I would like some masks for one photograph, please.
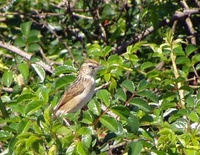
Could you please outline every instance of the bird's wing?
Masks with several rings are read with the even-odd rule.
[[[54,110],[57,111],[59,109],[65,104],[73,98],[73,97],[78,95],[82,93],[84,90],[85,89],[83,83],[79,82],[75,82],[74,84],[69,87],[68,88],[63,95],[57,106],[56,106]]]

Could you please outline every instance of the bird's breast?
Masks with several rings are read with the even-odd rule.
[[[94,81],[90,81],[93,83],[88,84],[84,84],[85,89],[84,90],[81,94],[78,95],[73,99],[76,104],[76,105],[73,109],[72,111],[76,111],[76,110],[80,109],[90,101],[93,96],[95,87],[95,83]]]

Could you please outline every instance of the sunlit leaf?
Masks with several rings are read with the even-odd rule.
[[[112,107],[111,110],[112,111],[116,114],[118,114],[116,115],[123,119],[127,120],[127,118],[128,118],[130,114],[130,110],[126,107],[122,106],[114,106],[116,107]]]
[[[40,100],[32,100],[34,101],[29,102],[27,106],[26,105],[25,113],[28,115],[30,115],[36,112],[42,105],[44,101]]]
[[[60,88],[68,86],[75,80],[75,76],[73,75],[64,75],[66,76],[59,77],[59,78],[55,80],[55,87],[56,89],[60,89]]]
[[[60,74],[67,73],[71,73],[76,71],[74,67],[66,65],[64,65],[56,67],[53,74],[56,76],[59,76]]]
[[[135,134],[138,132],[139,126],[140,125],[139,120],[136,116],[132,115],[130,115],[127,120],[128,126],[131,132],[133,132]]]
[[[146,97],[146,98],[151,100],[152,101],[157,103],[159,100],[158,101],[158,96],[153,92],[149,90],[144,90],[140,91],[137,93],[139,96]]]
[[[154,65],[152,62],[146,61],[148,62],[144,62],[141,66],[141,69],[144,70],[155,66]]]
[[[188,56],[193,52],[197,50],[197,48],[193,45],[189,44],[188,46],[187,44],[186,50],[187,51],[185,51]]]
[[[135,98],[131,99],[129,103],[135,105],[146,112],[149,112],[150,111],[150,107],[146,101],[140,98]]]
[[[20,26],[21,30],[23,34],[23,35],[27,37],[30,31],[30,30],[32,23],[31,21],[27,21],[29,22],[22,23]]]
[[[116,120],[117,119],[115,119],[112,117],[105,115],[104,115],[100,118],[100,122],[105,126],[111,131],[113,132],[117,132],[118,124]]]
[[[32,64],[32,66],[40,78],[41,82],[43,82],[45,78],[46,74],[43,68],[40,66],[36,64]]]
[[[110,104],[110,93],[105,89],[101,89],[103,90],[99,90],[96,94],[97,97],[103,101],[106,106],[109,106]]]
[[[125,102],[127,99],[127,98],[126,94],[122,88],[118,88],[120,89],[117,89],[117,91],[115,95],[115,97],[120,99],[121,100]]]
[[[76,147],[77,153],[80,155],[88,155],[87,151],[86,150],[81,141],[79,142],[78,143]]]
[[[139,142],[131,142],[129,148],[129,152],[128,150],[129,154],[134,155],[139,155],[143,147],[142,142],[138,141]]]
[[[28,79],[27,78],[29,75],[29,67],[27,63],[22,63],[18,65],[18,69],[21,73],[24,79]]]
[[[100,103],[96,100],[95,101],[94,99],[90,101],[87,106],[88,106],[88,107],[94,114],[99,115],[100,115],[101,109]]]
[[[121,86],[125,88],[131,92],[133,93],[135,91],[135,87],[134,83],[130,80],[126,80],[122,82]]]
[[[3,85],[7,86],[5,87],[10,87],[11,83],[12,85],[13,79],[13,72],[11,71],[7,71],[3,73],[2,80]]]

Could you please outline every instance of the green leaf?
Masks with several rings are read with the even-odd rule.
[[[137,42],[136,44],[128,46],[127,48],[127,52],[130,54],[132,54],[138,51],[141,47],[142,46],[146,43],[144,42]]]
[[[90,135],[84,135],[82,138],[82,142],[84,145],[84,147],[85,145],[88,150],[91,146],[92,144],[92,136]]]
[[[127,89],[128,90],[133,93],[135,91],[135,87],[134,83],[130,80],[126,80],[122,82],[121,87],[123,87]]]
[[[30,44],[37,43],[41,40],[40,39],[38,36],[30,36],[27,41],[29,45]]]
[[[21,133],[26,133],[29,129],[31,125],[31,120],[26,119],[22,119],[18,124],[18,128],[17,129],[18,135]]]
[[[2,81],[3,85],[7,86],[5,87],[10,87],[13,81],[13,72],[11,71],[8,71],[4,72],[4,73],[2,77]]]
[[[40,31],[35,30],[31,30],[28,35],[27,37],[27,41],[29,45],[34,43],[38,43],[40,40],[39,35],[40,37]]]
[[[61,77],[57,79],[56,78],[55,85],[55,89],[59,89],[67,86],[68,85],[69,85],[75,80],[75,76],[73,75],[66,75]]]
[[[199,62],[200,58],[200,54],[195,54],[192,58],[192,64],[197,64],[195,63]]]
[[[142,142],[138,141],[139,142],[131,142],[129,148],[128,154],[133,155],[139,155],[143,147]]]
[[[36,64],[32,64],[32,66],[40,78],[41,80],[41,82],[43,82],[45,78],[46,73],[45,73],[44,69],[40,66]]]
[[[77,153],[80,155],[88,155],[87,151],[86,150],[84,146],[83,148],[83,145],[81,141],[79,142],[78,143],[76,147]]]
[[[138,132],[139,126],[140,125],[139,120],[137,117],[132,114],[128,117],[127,121],[128,125],[128,126],[131,132],[135,134]]]
[[[77,130],[77,135],[83,136],[86,135],[92,135],[93,133],[92,128],[90,127],[82,127]]]
[[[176,60],[176,64],[186,64],[191,65],[191,62],[189,58],[183,57],[178,57]]]
[[[130,114],[130,110],[126,107],[122,106],[114,106],[116,107],[112,107],[111,110],[112,111],[118,116],[122,119],[127,120],[127,118],[128,118]]]
[[[189,46],[188,44],[185,50],[185,51],[188,57],[192,52],[193,52],[197,50],[198,48],[191,44],[189,44]]]
[[[170,115],[169,122],[172,122],[178,120],[176,119],[183,117],[183,116],[187,116],[189,113],[188,109],[180,109],[179,111],[171,116]]]
[[[157,95],[153,92],[149,90],[144,90],[140,91],[136,94],[142,97],[146,97],[146,98],[151,100],[152,101],[157,103],[159,100]]]
[[[109,65],[114,66],[121,66],[123,64],[123,60],[122,57],[115,54],[111,54],[113,55],[110,55],[107,61],[109,64]]]
[[[111,131],[113,132],[117,132],[118,127],[118,123],[117,120],[112,117],[105,115],[104,115],[100,118],[100,122],[105,126]]]
[[[29,67],[27,63],[20,63],[22,64],[18,64],[18,69],[22,75],[24,79],[28,79],[27,78],[29,75]]]
[[[83,117],[82,122],[86,123],[87,124],[92,124],[95,118],[92,112],[90,111],[84,111],[83,113]]]
[[[0,134],[0,141],[4,141],[8,140],[13,137],[12,133],[7,131],[5,131],[1,129]]]
[[[159,76],[162,72],[159,70],[152,70],[148,72],[147,75],[148,78],[158,78]]]
[[[31,21],[27,21],[29,22],[22,23],[20,26],[21,30],[23,34],[23,35],[27,37],[30,31],[30,30],[32,23]]]
[[[75,151],[75,147],[78,146],[74,143],[71,143],[67,148],[66,153],[65,151],[66,155],[74,155],[72,154],[77,153]]]
[[[27,106],[26,105],[25,113],[28,115],[30,115],[34,113],[42,106],[44,101],[40,100],[34,100],[30,102],[29,102]]]
[[[2,116],[4,119],[9,117],[8,113],[6,109],[6,107],[2,101],[1,97],[0,99],[0,109]]]
[[[94,99],[90,101],[87,106],[88,106],[88,107],[95,115],[99,116],[101,112],[101,108],[100,103],[96,100]]]
[[[13,112],[17,112],[22,115],[24,115],[25,108],[26,107],[20,104],[13,104],[15,105],[11,105],[10,107]]]
[[[87,47],[87,52],[89,56],[95,57],[104,56],[102,52],[101,46],[98,44],[92,44]]]
[[[107,5],[104,6],[106,7],[103,7],[102,15],[106,16],[104,17],[107,18],[109,17],[107,16],[112,16],[116,14],[114,7],[111,5],[107,4]]]
[[[148,62],[144,62],[141,66],[141,70],[144,70],[155,66],[152,62],[146,61]]]
[[[124,53],[123,55],[125,59],[126,59],[132,62],[132,65],[134,62],[134,64],[139,61],[139,59],[137,55],[130,54],[128,53]]]
[[[31,145],[38,140],[40,139],[34,135],[31,135],[26,141],[26,142],[25,146],[27,150],[30,149]]]
[[[108,107],[110,104],[110,96],[111,96],[109,92],[105,89],[101,89],[103,90],[99,90],[96,94],[96,95],[99,99],[103,101],[104,104]]]
[[[140,98],[135,98],[131,99],[129,103],[135,105],[146,112],[149,112],[150,111],[150,107],[146,101]]]
[[[59,66],[55,68],[54,73],[53,71],[54,76],[57,76],[64,73],[71,73],[76,71],[74,67],[66,65],[61,65],[63,66]]]
[[[39,99],[44,101],[45,104],[45,102],[48,103],[49,99],[49,95],[50,89],[45,86],[46,85],[41,85],[38,89],[35,94],[36,94]]]
[[[19,96],[18,95],[17,101],[18,103],[23,102],[29,100],[31,100],[34,96],[35,98],[35,94],[34,94],[30,92],[31,93],[25,93]]]
[[[118,88],[120,89],[117,89],[117,91],[115,95],[115,98],[118,98],[124,102],[127,100],[127,96],[123,89],[122,88]]]
[[[111,74],[110,73],[106,73],[105,75],[104,73],[104,78],[107,83],[110,79],[111,77]]]
[[[146,89],[149,83],[145,80],[141,80],[138,85],[137,88],[139,91],[142,90]]]
[[[200,119],[199,118],[198,114],[193,111],[194,112],[191,112],[188,116],[191,121],[195,122],[199,122]]]
[[[26,44],[23,38],[21,37],[17,37],[15,40],[14,45],[20,47],[25,47]]]
[[[28,52],[32,52],[39,51],[40,47],[39,44],[33,43],[35,44],[31,44],[28,49]]]
[[[182,132],[180,131],[184,132],[185,130],[186,125],[187,127],[188,122],[189,121],[183,118],[178,118],[180,119],[175,119],[175,122],[172,123],[171,126],[174,132],[175,131]]]
[[[105,58],[112,50],[112,47],[111,46],[107,46],[103,49],[102,53],[103,52]]]
[[[195,70],[200,70],[200,63],[198,64],[197,64],[195,68],[197,69]]]
[[[193,97],[191,96],[189,96],[186,100],[186,106],[189,107],[194,107],[195,105],[195,101]]]
[[[174,54],[177,56],[185,56],[185,53],[182,48],[181,44],[177,44],[179,45],[173,49]]]

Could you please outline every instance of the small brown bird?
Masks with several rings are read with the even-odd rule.
[[[89,59],[84,63],[82,65],[79,72],[78,76],[74,82],[70,85],[63,95],[58,104],[54,109],[54,112],[56,116],[59,116],[63,114],[74,112],[82,108],[86,103],[90,101],[93,96],[95,87],[95,79],[96,73],[100,66],[99,63],[93,60]]]

